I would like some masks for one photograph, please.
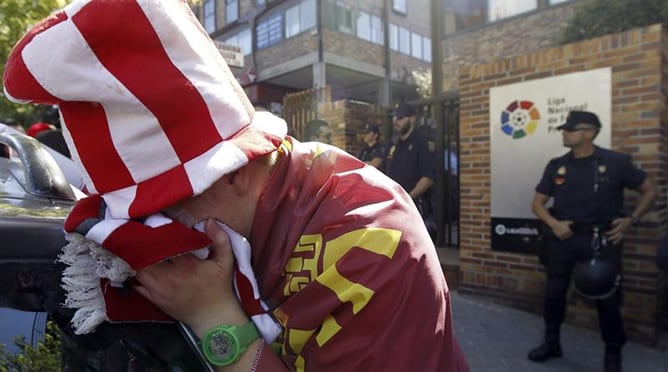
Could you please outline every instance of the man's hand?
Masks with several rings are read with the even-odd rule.
[[[624,235],[631,225],[633,221],[631,217],[621,217],[623,218],[618,218],[612,221],[611,225],[613,225],[611,229],[605,233],[607,239],[614,244],[621,242],[624,237]]]
[[[551,227],[552,231],[557,238],[563,240],[570,238],[574,234],[570,228],[570,227],[573,222],[568,220],[557,220]]]
[[[236,297],[233,286],[233,266],[234,260],[229,239],[226,233],[218,227],[214,219],[206,221],[206,234],[213,242],[209,259],[202,260],[191,254],[184,254],[145,268],[137,273],[136,278],[141,284],[134,289],[170,316],[189,325],[200,336],[208,329],[221,323],[232,324],[242,324],[248,321]]]

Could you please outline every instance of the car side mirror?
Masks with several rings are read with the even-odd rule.
[[[52,199],[73,200],[77,199],[65,176],[53,158],[40,142],[33,138],[18,132],[0,132],[0,142],[6,145],[16,153],[22,165],[27,192],[33,195]]]

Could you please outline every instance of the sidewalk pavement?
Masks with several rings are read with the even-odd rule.
[[[564,354],[563,358],[551,359],[543,363],[534,363],[527,359],[528,350],[538,345],[542,341],[544,325],[541,316],[516,309],[495,304],[482,297],[451,291],[455,333],[462,349],[466,356],[471,372],[501,372],[510,371],[517,372],[526,371],[593,372],[602,370],[604,347],[598,332],[568,324],[563,324],[561,339]],[[666,342],[661,342],[659,348],[650,348],[634,342],[628,342],[623,349],[623,367],[625,371],[636,372],[668,372],[668,352]]]

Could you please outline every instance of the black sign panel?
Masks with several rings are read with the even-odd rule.
[[[502,251],[529,254],[537,254],[538,246],[543,243],[542,237],[540,233],[541,229],[541,222],[536,219],[504,218],[493,218],[491,220],[491,249],[495,251]]]

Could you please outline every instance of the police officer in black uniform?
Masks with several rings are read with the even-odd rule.
[[[364,162],[377,168],[383,170],[386,153],[386,147],[380,140],[380,130],[377,125],[367,124],[364,128],[362,134],[362,138],[365,144],[364,148],[358,154],[357,158]]]
[[[436,165],[434,151],[429,147],[428,138],[416,128],[417,112],[411,104],[400,104],[393,114],[393,124],[397,140],[388,150],[386,170],[387,175],[403,187],[409,194],[415,202],[434,241],[436,237],[436,226],[431,216],[432,212],[430,200],[430,189],[436,177]]]
[[[594,146],[593,142],[601,127],[599,119],[594,113],[583,111],[571,111],[565,123],[557,128],[562,131],[563,145],[571,149],[566,155],[552,159],[547,165],[532,202],[532,211],[547,227],[547,244],[541,255],[541,261],[546,267],[547,277],[544,302],[545,340],[542,344],[529,352],[528,359],[538,362],[562,356],[559,333],[566,311],[566,295],[572,275],[575,269],[575,287],[578,288],[578,278],[597,292],[604,283],[586,283],[601,278],[594,275],[587,276],[587,272],[578,276],[578,269],[586,270],[595,266],[577,265],[584,262],[595,263],[593,256],[613,269],[618,280],[621,275],[622,240],[627,230],[639,220],[650,207],[657,194],[655,185],[645,173],[633,165],[630,156]],[[596,301],[602,338],[605,344],[604,371],[621,371],[621,349],[626,340],[620,309],[621,295],[618,283],[610,281],[608,293],[590,294]],[[625,188],[639,191],[640,197],[637,205],[631,213],[624,213],[624,203],[623,192]],[[554,201],[551,209],[545,208],[550,197]]]

